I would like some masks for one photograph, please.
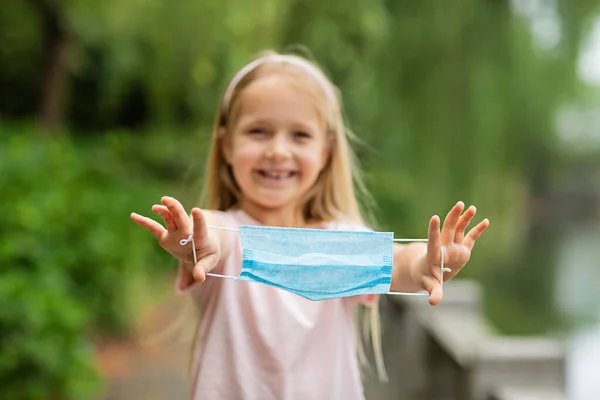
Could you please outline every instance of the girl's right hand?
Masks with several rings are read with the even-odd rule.
[[[218,242],[209,235],[205,218],[202,212],[197,208],[192,209],[192,218],[188,216],[180,202],[173,198],[165,196],[161,198],[162,205],[154,205],[151,210],[163,219],[166,228],[154,220],[135,213],[131,213],[131,218],[134,222],[150,231],[156,238],[161,247],[183,263],[194,264],[194,258],[192,246],[192,242],[182,246],[181,241],[189,238],[193,234],[193,242],[195,246],[197,262],[193,269],[194,278],[202,283],[205,279],[205,274],[210,271],[218,264],[220,257],[220,250]]]

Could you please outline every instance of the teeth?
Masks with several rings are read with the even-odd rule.
[[[292,172],[285,172],[281,173],[277,172],[265,172],[265,175],[270,178],[277,179],[287,178],[291,176],[292,174]]]

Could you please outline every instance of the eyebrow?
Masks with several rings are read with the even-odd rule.
[[[262,118],[255,118],[252,117],[248,118],[239,120],[239,126],[245,128],[254,125],[266,125],[270,126],[274,124],[270,121]],[[294,122],[288,125],[295,130],[304,130],[312,132],[320,130],[318,126],[306,124],[301,122]]]

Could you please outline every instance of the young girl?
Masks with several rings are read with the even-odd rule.
[[[241,249],[238,233],[207,227],[212,226],[234,229],[242,225],[257,225],[324,229],[367,230],[355,194],[355,187],[363,188],[349,144],[335,88],[316,65],[298,56],[269,53],[252,61],[234,76],[222,98],[216,121],[207,171],[206,209],[192,208],[190,217],[177,199],[165,197],[151,209],[164,220],[165,227],[151,219],[134,213],[131,218],[154,235],[162,247],[180,261],[176,287],[179,292],[192,294],[202,316],[198,329],[193,362],[192,399],[345,399],[364,399],[358,360],[353,311],[358,304],[377,307],[378,295],[346,297],[320,301],[311,301],[292,293],[267,285],[206,276],[209,272],[238,277],[241,270]],[[444,266],[452,270],[442,276],[446,281],[456,275],[469,259],[475,241],[489,225],[485,219],[465,235],[466,230],[475,214],[474,206],[465,209],[461,201],[449,211],[440,233],[440,219],[434,215],[429,222],[428,243],[394,244],[391,292],[428,291],[430,304],[435,305],[442,301],[441,258],[444,247]],[[192,244],[182,246],[180,242],[191,235],[197,260],[195,266]]]

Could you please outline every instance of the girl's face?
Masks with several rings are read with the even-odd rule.
[[[289,78],[275,76],[260,79],[252,83],[241,92],[238,100],[235,118],[228,130],[223,150],[225,158],[232,168],[234,177],[244,197],[240,200],[242,207],[248,207],[273,210],[289,207],[297,210],[306,194],[315,183],[329,156],[330,147],[324,122],[310,93],[294,85]]]

